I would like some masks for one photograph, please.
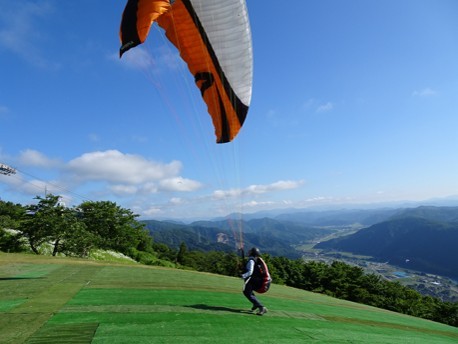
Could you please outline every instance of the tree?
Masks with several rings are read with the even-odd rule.
[[[440,303],[436,306],[434,317],[432,319],[432,320],[439,321],[446,324],[453,326],[458,327],[458,303],[444,302]]]
[[[187,253],[187,247],[185,243],[183,241],[180,245],[176,260],[177,263],[183,265],[185,262],[185,257]]]
[[[20,223],[24,217],[26,210],[23,206],[19,204],[15,204],[11,202],[7,202],[0,200],[0,229],[19,229]]]
[[[37,196],[38,203],[26,207],[27,211],[25,219],[21,224],[20,229],[23,234],[27,239],[31,249],[34,253],[39,254],[39,247],[46,242],[54,242],[53,256],[57,253],[57,249],[61,236],[61,232],[64,228],[63,223],[64,219],[63,215],[65,208],[59,201],[59,196],[55,196],[50,194],[44,198]]]
[[[0,200],[0,251],[11,252],[19,252],[23,250],[23,244],[22,246],[21,235],[16,231],[20,226],[20,224],[24,217],[27,210],[20,204],[15,204],[11,202],[5,202]]]
[[[26,215],[24,216],[25,220],[21,223],[20,229],[24,237],[26,237],[33,252],[39,255],[39,249],[45,242],[52,246],[52,255],[55,256],[59,253],[64,253],[68,255],[74,255],[83,257],[88,255],[89,251],[94,245],[94,236],[86,230],[85,224],[78,219],[76,210],[73,208],[66,208],[60,201],[60,196],[49,194],[44,198],[37,196],[38,204],[28,205]]]
[[[78,206],[79,217],[86,226],[87,230],[93,234],[97,242],[97,246],[103,249],[110,249],[118,251],[125,254],[129,254],[130,248],[136,248],[140,247],[151,246],[151,239],[148,233],[144,228],[144,225],[136,220],[137,216],[130,210],[122,208],[113,202],[107,201],[87,201]]]
[[[54,246],[53,255],[59,253],[63,253],[70,256],[87,257],[90,251],[95,245],[96,239],[92,232],[88,231],[85,224],[77,218],[77,210],[67,208],[62,211],[61,220],[58,224],[59,228],[56,232],[55,242]]]

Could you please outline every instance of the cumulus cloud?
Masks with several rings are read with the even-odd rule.
[[[225,215],[239,207],[258,209],[285,204],[267,199],[263,199],[263,195],[298,188],[304,183],[300,180],[281,180],[268,184],[255,184],[242,188],[208,191],[202,194],[200,190],[205,191],[201,182],[181,176],[182,164],[178,160],[166,163],[151,160],[139,155],[123,153],[117,150],[96,151],[83,154],[67,162],[63,162],[47,157],[43,153],[30,149],[22,152],[16,160],[23,166],[33,166],[36,177],[26,173],[20,173],[14,178],[3,178],[2,183],[8,191],[32,196],[43,195],[45,191],[68,198],[69,195],[79,201],[91,199],[113,199],[144,217],[162,216],[193,217],[203,213]],[[177,194],[185,192],[189,195],[184,198]],[[47,177],[39,180],[45,169]],[[246,197],[243,203],[239,201],[241,196]],[[66,199],[66,204],[71,205]]]
[[[193,192],[202,188],[202,183],[180,176],[182,165],[178,160],[167,163],[153,161],[139,155],[126,154],[116,150],[98,151],[86,153],[67,162],[63,162],[50,158],[35,150],[29,149],[20,153],[19,157],[7,159],[14,160],[20,169],[27,169],[32,166],[34,176],[20,170],[18,174],[11,178],[0,176],[2,185],[8,192],[34,196],[38,194],[42,195],[46,192],[63,196],[69,199],[69,194],[83,200],[115,197],[123,202],[135,201],[142,205],[136,207],[141,214],[150,215],[161,210],[163,206],[156,205],[152,207],[147,205],[154,198],[161,199],[163,194],[169,194],[174,196],[170,201],[164,203],[167,208],[180,206],[186,203],[183,199],[175,196],[173,192]],[[46,176],[40,179],[45,172]]]
[[[122,153],[116,150],[108,150],[106,151],[98,151],[84,154],[70,161],[67,166],[66,170],[80,180],[97,180],[112,183],[133,184],[146,183],[163,179],[177,176],[182,168],[182,164],[177,161],[173,161],[167,164],[145,159],[143,156]]]
[[[118,196],[147,195],[155,194],[161,192],[191,192],[199,189],[203,186],[200,182],[185,178],[179,175],[182,168],[181,162],[177,161],[173,161],[169,163],[165,163],[149,160],[141,156],[132,154],[126,154],[116,150],[108,150],[86,153],[70,161],[64,169],[68,179],[81,184],[87,182],[102,182],[108,184],[108,189],[114,194]]]

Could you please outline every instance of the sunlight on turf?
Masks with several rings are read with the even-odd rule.
[[[270,311],[262,317],[254,315],[250,310],[250,305],[241,292],[242,283],[240,279],[181,270],[139,266],[120,266],[59,259],[58,264],[41,261],[35,258],[37,266],[30,262],[22,265],[0,254],[0,311],[0,342],[9,344],[20,343],[73,343],[113,344],[122,343],[190,343],[244,343],[254,329],[258,329],[255,338],[250,338],[250,343],[357,343],[394,344],[403,343],[428,344],[433,343],[454,344],[458,342],[458,329],[440,324],[282,286],[274,285],[268,293],[259,296]]]

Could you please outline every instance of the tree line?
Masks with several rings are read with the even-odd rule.
[[[24,206],[0,200],[0,252],[20,252],[27,251],[39,254],[63,255],[81,257],[88,257],[91,251],[96,249],[113,250],[122,253],[143,264],[168,266],[237,277],[241,274],[245,262],[235,253],[216,251],[205,252],[194,250],[188,250],[183,242],[177,251],[163,244],[154,242],[150,234],[132,211],[122,208],[115,203],[106,201],[86,201],[77,206],[69,208],[60,202],[60,197],[50,194],[43,197],[37,197],[34,204]],[[313,261],[294,260],[283,257],[264,255],[274,282],[276,283],[390,310],[447,324],[458,327],[458,303],[444,302],[437,298],[422,295],[416,291],[395,282],[388,281],[375,274],[366,274],[362,268],[337,261],[330,264]]]
[[[123,209],[115,203],[107,201],[86,201],[77,206],[69,208],[62,203],[59,196],[49,194],[44,197],[36,197],[37,203],[24,206],[10,202],[0,201],[0,230],[0,250],[7,252],[18,252],[29,250],[37,255],[50,250],[50,254],[54,256],[61,254],[79,257],[87,257],[93,249],[113,250],[128,255],[133,255],[137,251],[152,252],[152,238],[142,225],[136,220],[137,216],[127,209]]]

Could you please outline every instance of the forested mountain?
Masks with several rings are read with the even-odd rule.
[[[447,222],[437,221],[441,219],[456,219],[457,209],[429,209],[423,207],[399,213],[390,220],[363,229],[351,235],[334,239],[317,244],[315,248],[336,250],[371,256],[379,260],[387,261],[391,264],[420,271],[456,278],[458,277],[458,222]],[[435,220],[426,218],[431,215]]]
[[[267,218],[245,221],[235,220],[199,221],[187,225],[169,222],[151,220],[143,221],[146,227],[151,234],[155,242],[163,243],[177,249],[183,241],[190,250],[197,249],[207,251],[217,249],[229,252],[233,252],[240,234],[242,232],[245,248],[257,246],[264,252],[274,255],[295,258],[299,257],[299,253],[295,250],[294,246],[322,237],[333,232],[333,230],[313,227],[297,223],[276,220]]]
[[[178,249],[181,243],[185,243],[187,247],[191,250],[211,251],[212,250],[230,252],[234,251],[235,244],[234,239],[226,230],[220,229],[215,226],[211,227],[206,227],[198,225],[189,225],[163,221],[147,220],[145,221],[141,221],[152,237],[154,242],[165,244],[171,248]]]
[[[321,249],[343,251],[372,256],[378,260],[387,261],[391,264],[416,270],[458,278],[458,207],[443,207],[421,206],[416,208],[380,209],[362,210],[298,211],[282,214],[276,214],[275,218],[255,218],[245,221],[237,220],[235,216],[213,221],[199,221],[189,224],[175,223],[163,221],[143,221],[155,242],[167,244],[177,249],[183,241],[191,250],[196,249],[207,251],[212,250],[220,250],[233,253],[240,230],[242,231],[245,247],[257,246],[264,252],[277,256],[296,258],[301,254],[294,248],[303,243],[309,243],[337,231],[339,227],[356,224],[369,226],[353,234],[322,242],[314,247]]]

